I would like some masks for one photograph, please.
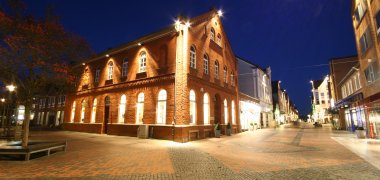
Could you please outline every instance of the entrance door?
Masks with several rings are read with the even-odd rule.
[[[107,134],[108,124],[109,120],[109,116],[110,102],[110,98],[107,96],[105,99],[105,105],[104,114],[103,129],[103,133],[106,134]]]
[[[216,94],[214,98],[214,121],[215,125],[217,123],[222,124],[221,117],[221,107],[222,107],[221,103],[221,99],[219,95],[220,94]]]

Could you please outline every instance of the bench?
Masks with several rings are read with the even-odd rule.
[[[64,151],[66,151],[67,145],[67,141],[63,141],[65,142],[43,142],[30,145],[28,147],[24,148],[20,145],[10,144],[7,146],[0,146],[0,155],[25,155],[25,161],[29,161],[30,157],[30,155],[35,153],[47,151],[47,156],[51,156],[50,155],[51,150],[60,149],[60,148]]]
[[[196,133],[196,138],[199,139],[199,130],[189,130],[189,132],[188,137],[190,141],[191,135],[192,133]]]

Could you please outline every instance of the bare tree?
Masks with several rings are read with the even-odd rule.
[[[0,81],[9,84],[14,84],[17,88],[16,94],[17,102],[25,106],[25,118],[23,124],[23,135],[22,144],[25,148],[28,144],[30,116],[33,98],[48,91],[52,88],[65,89],[73,82],[69,67],[70,63],[89,57],[92,53],[87,42],[80,37],[66,31],[58,20],[57,16],[49,14],[43,19],[37,20],[33,17],[25,13],[25,7],[21,1],[17,0],[7,2],[11,10],[9,14],[0,10]]]

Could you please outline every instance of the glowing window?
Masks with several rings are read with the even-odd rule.
[[[119,112],[118,116],[119,114],[118,121],[120,123],[124,123],[125,118],[126,102],[126,95],[122,95],[121,98],[119,108]]]
[[[224,112],[225,124],[229,123],[228,122],[228,110],[227,101],[225,98],[224,103]]]
[[[210,107],[209,100],[209,96],[206,92],[204,95],[203,102],[204,100],[203,104],[204,102],[203,106],[205,107],[203,107],[204,113],[204,124],[209,124],[210,122]]]
[[[157,113],[157,124],[165,124],[166,122],[166,108],[167,92],[165,90],[161,90],[158,95]]]
[[[136,110],[136,123],[138,124],[142,124],[143,122],[144,105],[144,93],[139,93],[138,96]]]
[[[74,100],[72,107],[71,114],[71,120],[69,121],[74,122],[75,115],[76,103]]]
[[[96,97],[93,102],[92,112],[91,113],[91,123],[95,123],[96,119],[95,121],[96,115],[97,101]]]
[[[233,100],[231,103],[231,111],[232,123],[235,124],[236,124],[236,121],[235,112],[236,114],[235,109],[235,104]]]
[[[196,122],[196,96],[194,90],[190,90],[190,122],[191,124],[195,124]]]

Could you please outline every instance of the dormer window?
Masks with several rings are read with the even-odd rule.
[[[113,63],[111,60],[108,64],[108,80],[112,80],[113,78]]]
[[[146,63],[147,57],[146,59],[146,54],[145,52],[141,52],[140,54],[139,65],[139,73],[144,72],[146,72]]]
[[[212,41],[215,41],[215,32],[214,28],[211,28],[210,37]]]
[[[128,60],[126,57],[123,61],[122,68],[122,77],[126,77],[127,76],[128,68]]]

